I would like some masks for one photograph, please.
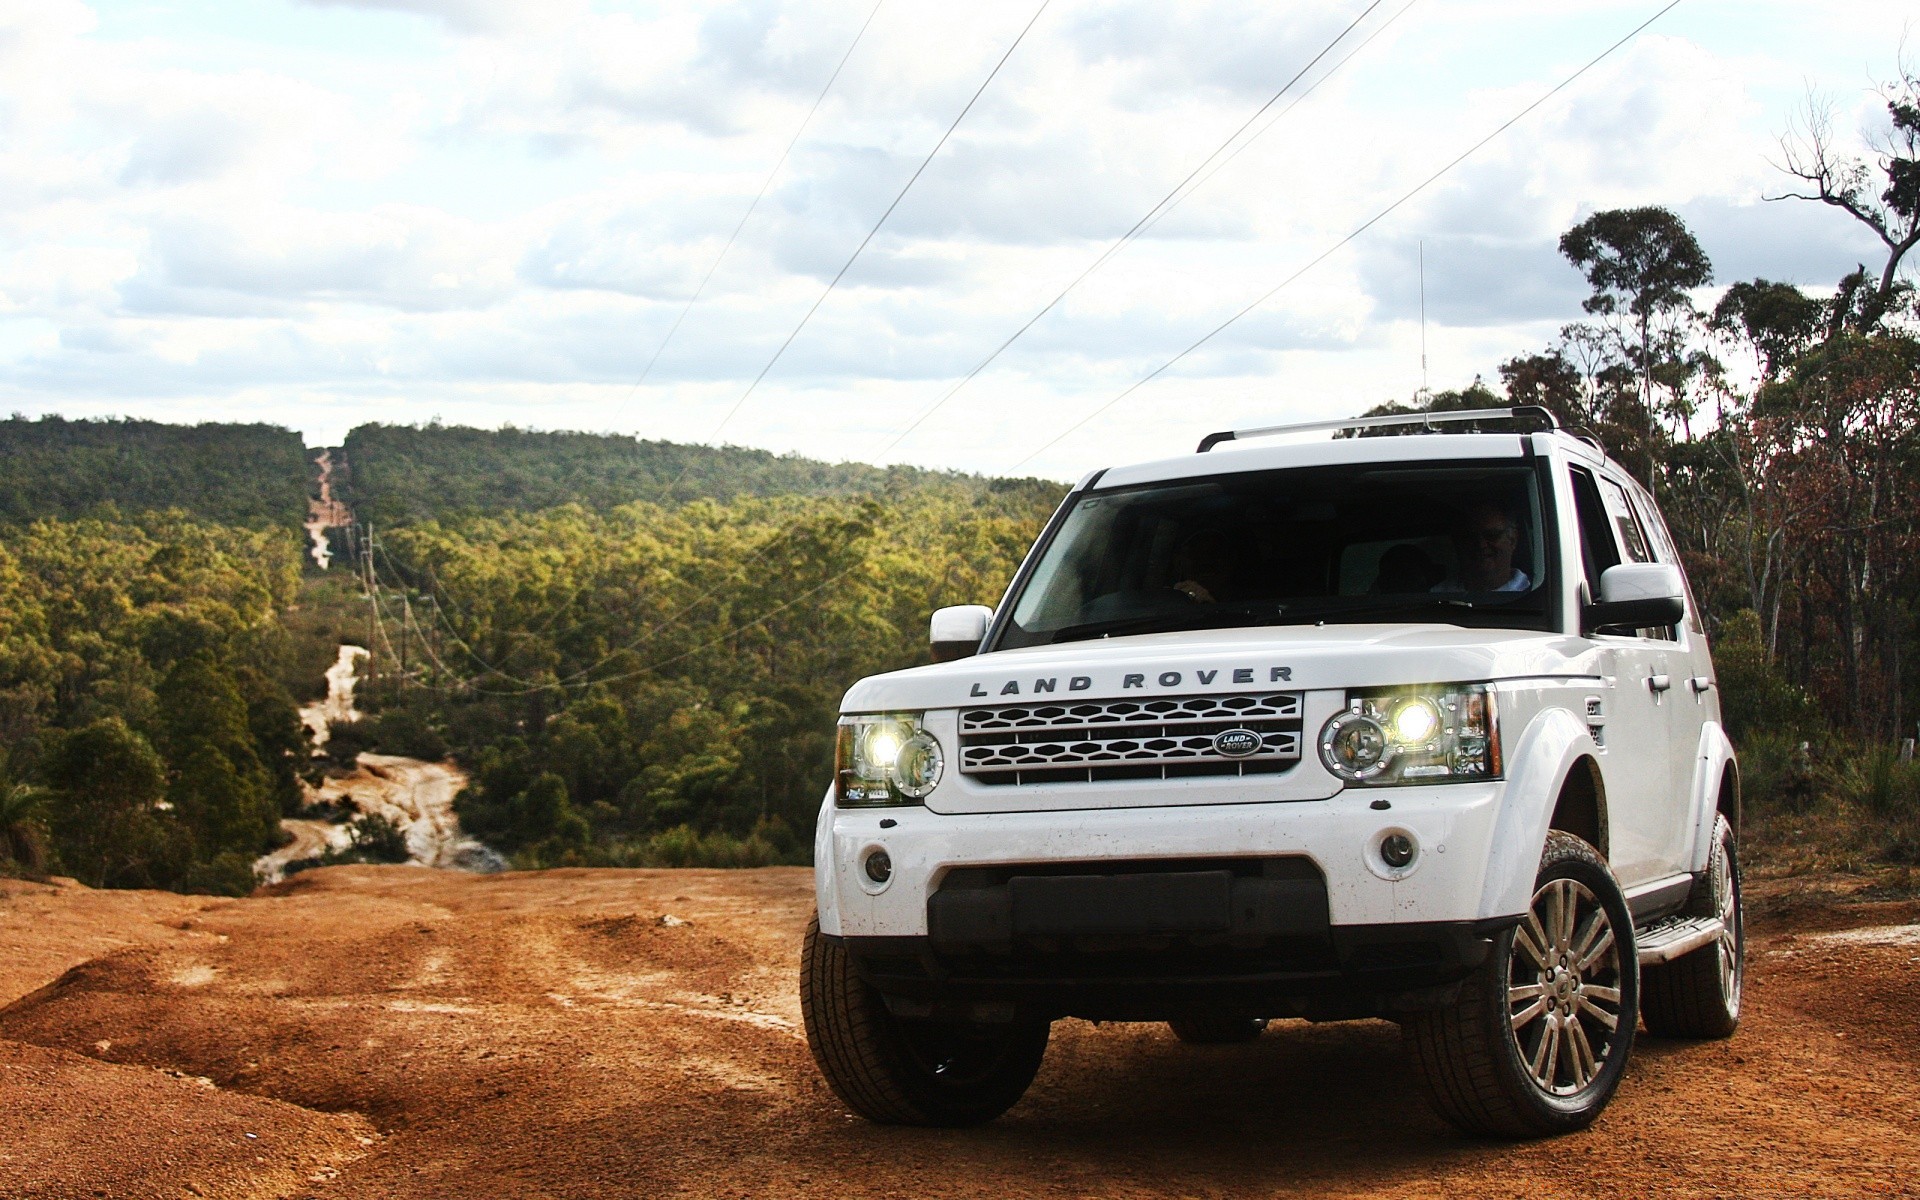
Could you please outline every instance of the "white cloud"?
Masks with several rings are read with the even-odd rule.
[[[45,410],[281,420],[331,440],[363,418],[629,429],[647,436],[706,437],[860,240],[1034,10],[1031,0],[934,7],[887,4],[643,390],[632,387],[871,8],[871,0],[739,0],[698,7],[609,0],[302,0],[233,27],[138,25],[131,10],[45,0],[0,11],[0,406]],[[1456,386],[1576,319],[1584,285],[1553,248],[1559,232],[1598,207],[1660,203],[1685,216],[1728,281],[1759,275],[1825,285],[1874,249],[1834,213],[1758,200],[1779,181],[1765,161],[1803,78],[1842,93],[1846,130],[1875,113],[1862,70],[1889,68],[1897,5],[1869,0],[1840,14],[1702,0],[1682,8],[1476,157],[1034,466],[1071,475],[1086,461],[1163,453],[1172,431],[1358,408],[1418,387],[1417,252],[1426,239],[1431,381]],[[833,457],[870,454],[1069,282],[1351,19],[1357,4],[1057,0],[724,437]],[[1595,0],[1548,8],[1507,0],[1418,5],[1141,239],[1088,280],[897,453],[913,461],[1001,469],[1284,279],[1649,13],[1643,2]],[[1401,7],[1389,0],[1327,66]]]
[[[503,32],[538,19],[542,8],[551,16],[557,15],[552,5],[531,5],[515,0],[303,0],[314,6],[386,11],[430,17],[459,32],[476,34]]]

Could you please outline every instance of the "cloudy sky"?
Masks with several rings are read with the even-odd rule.
[[[1830,210],[1762,199],[1783,186],[1775,140],[1810,86],[1830,94],[1847,138],[1883,114],[1870,85],[1890,74],[1912,9],[1891,1],[1688,0],[1519,124],[1193,355],[1035,456],[1040,448],[1330,247],[1660,9],[1666,0],[1382,0],[1175,209],[1090,276],[971,383],[906,432],[1368,8],[1368,0],[1051,0],[955,132],[763,381],[747,390],[1028,22],[1039,0],[750,0],[683,5],[591,0],[0,0],[0,410],[284,423],[323,445],[365,420],[605,430],[846,458],[1055,475],[1183,448],[1209,429],[1348,414],[1421,385],[1418,262],[1425,241],[1428,373],[1435,388],[1461,385],[1578,317],[1583,282],[1553,251],[1558,233],[1594,209],[1657,202],[1684,215],[1726,282],[1757,276],[1828,285],[1875,246]],[[872,23],[670,345],[659,348],[869,15]]]

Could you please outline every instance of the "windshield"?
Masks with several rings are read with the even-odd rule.
[[[1077,500],[1036,562],[997,641],[999,649],[1095,637],[1186,629],[1277,624],[1423,621],[1509,628],[1548,629],[1548,558],[1537,475],[1532,467],[1509,460],[1404,466],[1364,464],[1257,472],[1090,492]]]

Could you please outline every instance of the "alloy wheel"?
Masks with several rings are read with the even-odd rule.
[[[1535,893],[1526,916],[1514,933],[1508,968],[1509,1031],[1533,1085],[1548,1095],[1563,1098],[1578,1096],[1598,1079],[1619,1031],[1621,1012],[1621,947],[1608,913],[1593,891],[1575,879],[1557,878],[1546,881]]]

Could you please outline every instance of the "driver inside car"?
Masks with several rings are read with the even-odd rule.
[[[1455,550],[1456,568],[1454,576],[1432,587],[1434,593],[1467,592],[1526,592],[1534,586],[1528,574],[1515,566],[1513,560],[1518,541],[1518,524],[1505,508],[1490,500],[1472,501],[1461,509],[1451,534]]]
[[[1207,604],[1217,603],[1229,584],[1233,571],[1233,552],[1227,536],[1218,529],[1203,528],[1189,535],[1176,550],[1172,563],[1173,590],[1186,596],[1196,603]]]

